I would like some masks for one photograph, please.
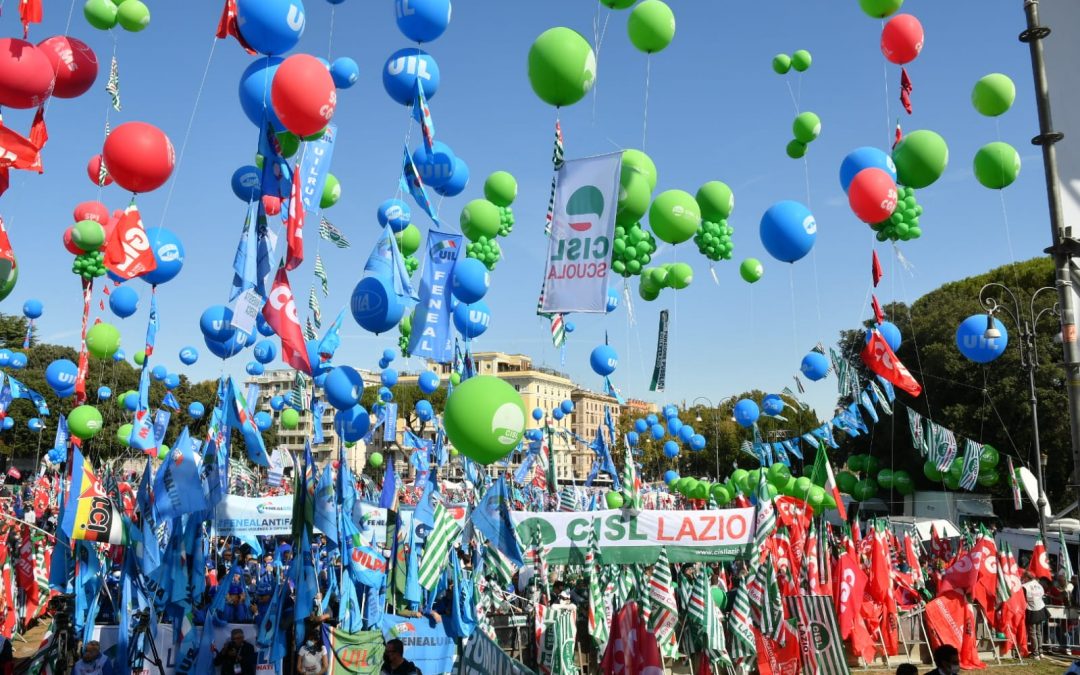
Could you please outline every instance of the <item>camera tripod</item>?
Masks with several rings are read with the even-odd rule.
[[[132,672],[142,669],[144,660],[149,660],[151,664],[157,667],[159,675],[164,675],[164,666],[157,649],[154,639],[149,630],[149,611],[145,611],[134,614],[136,621],[132,629],[127,659]],[[144,650],[140,645],[140,641],[144,641],[149,644],[151,654],[149,659],[145,654]],[[66,671],[57,671],[62,673]]]

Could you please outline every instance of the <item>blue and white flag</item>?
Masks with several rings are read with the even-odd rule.
[[[441,363],[449,363],[453,358],[450,303],[450,284],[454,267],[463,250],[463,239],[461,235],[430,230],[428,234],[418,304],[415,312],[408,350],[411,355]]]
[[[305,210],[310,214],[318,215],[320,210],[320,204],[331,162],[336,134],[336,125],[328,123],[322,136],[317,140],[305,142],[303,153],[295,179],[301,181],[301,190],[302,200]]]
[[[261,201],[257,199],[249,202],[244,225],[234,258],[233,267],[234,274],[229,299],[231,303],[245,291],[251,289],[258,290],[261,278],[258,271],[259,251],[259,238],[257,220]],[[265,291],[261,295],[265,298]]]
[[[518,539],[509,511],[510,498],[506,486],[504,475],[500,475],[497,481],[488,490],[472,513],[471,518],[474,527],[485,536],[492,545],[505,555],[508,560],[519,567],[524,565],[521,543]]]
[[[155,413],[153,420],[153,425],[154,437],[156,445],[160,447],[164,440],[171,417],[171,412],[159,409]]]
[[[185,427],[168,456],[162,461],[155,478],[154,486],[155,510],[160,518],[175,518],[188,513],[205,510],[209,507],[201,477],[201,460],[195,451],[187,428]]]
[[[386,226],[369,255],[364,270],[364,276],[377,276],[388,280],[392,280],[394,293],[402,303],[411,301],[415,303],[418,299],[404,264],[404,259],[399,250],[396,239],[390,227]]]

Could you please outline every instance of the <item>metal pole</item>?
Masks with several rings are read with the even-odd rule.
[[[1070,267],[1080,248],[1080,243],[1072,235],[1071,228],[1066,228],[1063,217],[1054,143],[1063,139],[1063,134],[1053,131],[1048,84],[1042,42],[1050,33],[1050,29],[1039,24],[1039,0],[1024,0],[1027,28],[1020,36],[1020,40],[1028,44],[1031,57],[1040,132],[1031,142],[1042,147],[1052,239],[1053,245],[1046,251],[1053,256],[1055,267],[1055,283],[1059,296],[1064,364],[1069,402],[1070,436],[1073,459],[1072,486],[1080,486],[1080,345],[1077,332],[1077,302],[1070,274]]]
[[[1022,337],[1024,342],[1029,343],[1029,352],[1027,362],[1027,367],[1029,378],[1029,401],[1031,408],[1033,430],[1036,473],[1038,495],[1036,506],[1038,514],[1040,534],[1044,542],[1048,542],[1047,535],[1045,509],[1047,503],[1044,484],[1040,437],[1038,423],[1037,400],[1035,381],[1035,372],[1037,365],[1034,358],[1033,345],[1035,336],[1031,329],[1025,325],[1025,333]]]

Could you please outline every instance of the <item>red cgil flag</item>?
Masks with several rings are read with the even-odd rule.
[[[882,268],[876,251],[872,251],[872,275],[874,288],[878,286],[880,281],[883,276]]]
[[[217,28],[216,38],[223,39],[231,35],[235,37],[238,42],[248,53],[253,55],[257,53],[248,43],[241,33],[238,26],[237,11],[237,0],[225,0],[225,2],[219,24]]]
[[[905,366],[901,363],[880,333],[876,329],[871,331],[871,336],[861,353],[862,360],[873,372],[904,391],[916,397],[921,394],[922,388]]]
[[[118,220],[104,247],[104,261],[107,269],[123,279],[130,279],[156,269],[157,263],[142,223],[139,211],[135,206],[129,206]]]
[[[913,110],[910,97],[913,90],[913,86],[905,68],[902,68],[901,73],[900,95],[900,99],[905,110],[910,115]]]
[[[898,119],[897,123],[894,136],[894,141],[892,147],[894,150],[903,138],[903,134],[901,126]]]
[[[278,269],[266,303],[263,308],[263,315],[267,323],[281,337],[282,359],[295,369],[311,375],[312,370],[297,313],[295,298],[288,279],[285,267],[281,265]]]
[[[1035,544],[1031,559],[1026,571],[1036,578],[1044,578],[1052,581],[1053,576],[1049,566],[1049,562],[1046,548],[1041,536]]]
[[[288,203],[288,208],[286,224],[287,238],[286,270],[291,271],[297,268],[302,263],[304,255],[303,229],[305,220],[305,214],[299,177],[299,161],[293,173],[291,193]]]
[[[884,322],[884,316],[882,310],[878,301],[876,295],[872,295],[872,307],[874,312],[876,323],[880,325]]]

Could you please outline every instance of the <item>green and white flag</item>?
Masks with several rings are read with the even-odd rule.
[[[1062,531],[1059,526],[1059,552],[1058,557],[1059,563],[1058,570],[1064,573],[1066,581],[1071,583],[1074,573],[1073,567]]]
[[[322,239],[334,244],[337,248],[342,249],[352,246],[340,229],[337,228],[324,217],[320,217],[319,235]]]
[[[795,619],[803,660],[803,672],[815,675],[850,675],[842,639],[833,606],[833,599],[829,596],[805,595],[786,598],[789,612]]]
[[[589,632],[598,653],[602,654],[605,650],[610,632],[610,621],[605,612],[605,601],[601,586],[599,567],[599,549],[595,531],[591,531],[589,550],[586,555],[585,566],[589,582],[588,613],[588,624]]]
[[[506,589],[508,585],[512,583],[515,570],[515,566],[493,545],[491,541],[486,541],[484,551],[484,568],[487,574],[500,589]]]
[[[641,485],[637,475],[636,466],[632,451],[629,444],[626,444],[625,451],[625,458],[623,472],[623,488],[628,496],[628,501],[623,507],[633,513],[641,510],[642,506],[641,491]]]
[[[571,609],[552,606],[548,610],[550,618],[546,623],[543,639],[543,651],[541,657],[541,668],[545,675],[575,675],[579,672],[574,660],[576,637],[576,627]]]
[[[750,621],[750,602],[745,583],[739,585],[734,597],[732,610],[728,616],[728,627],[732,637],[729,653],[733,662],[738,665],[748,662],[753,663],[757,655],[756,639]]]
[[[927,436],[922,416],[911,408],[907,408],[908,418],[913,448],[919,452],[920,456],[925,457],[929,449]]]
[[[784,612],[782,599],[776,577],[775,566],[769,560],[756,566],[753,579],[748,582],[748,593],[750,597],[751,608],[756,625],[763,635],[776,640],[782,640],[783,636]]]
[[[461,534],[461,527],[446,508],[440,502],[436,502],[433,517],[433,528],[427,537],[423,547],[421,560],[419,566],[419,582],[422,587],[428,590],[432,590],[438,582],[440,574],[449,561],[448,553],[452,544]]]
[[[314,285],[310,289],[308,301],[308,305],[311,312],[311,319],[316,329],[321,329],[322,321],[321,308]]]
[[[970,491],[975,489],[979,475],[979,461],[983,448],[983,444],[974,441],[970,439],[965,439],[965,450],[964,454],[962,475],[959,484],[962,489]]]
[[[751,555],[757,554],[764,549],[765,542],[775,529],[776,519],[775,507],[768,491],[768,486],[766,478],[766,471],[762,470],[760,474],[759,484],[757,490],[757,502],[755,516],[755,527],[751,551]]]
[[[118,69],[118,62],[116,56],[112,55],[109,74],[105,90],[110,96],[113,109],[118,112],[121,111],[120,88]]]
[[[317,253],[314,266],[314,274],[316,278],[320,280],[324,297],[328,296],[328,279],[324,264],[321,259],[321,255]]]
[[[661,652],[667,659],[677,656],[676,628],[678,623],[678,612],[670,564],[665,547],[661,549],[660,556],[652,568],[649,584],[649,594],[652,610],[648,624],[650,630],[656,637]]]

